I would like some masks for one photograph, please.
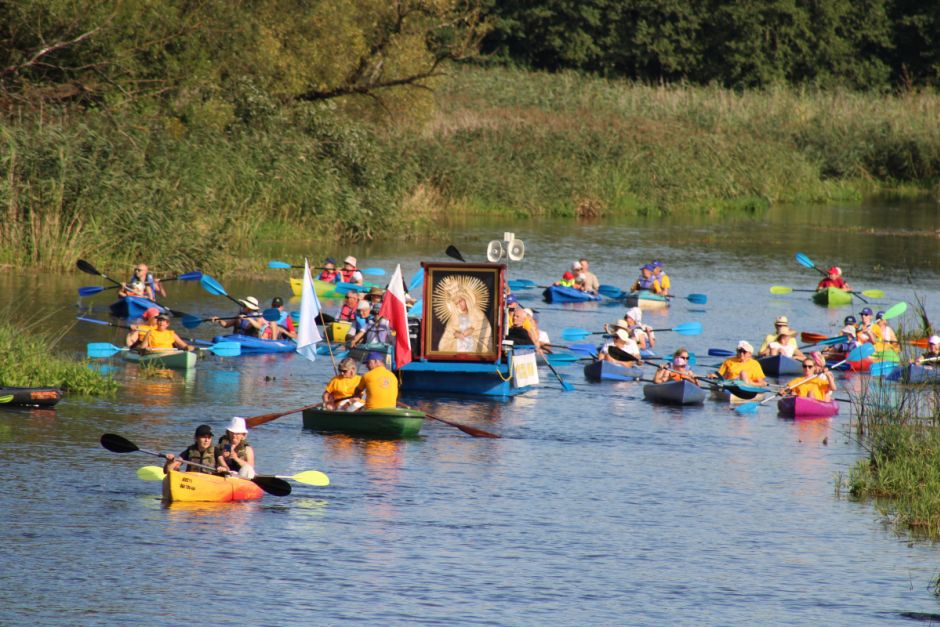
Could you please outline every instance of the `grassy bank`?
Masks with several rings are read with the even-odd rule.
[[[487,212],[518,215],[691,214],[719,215],[727,211],[757,211],[775,202],[826,202],[858,197],[867,190],[901,185],[935,191],[940,173],[940,95],[916,92],[897,97],[845,92],[817,93],[788,88],[740,93],[716,88],[640,85],[565,74],[551,75],[503,69],[456,68],[448,79],[437,82],[436,110],[404,119],[378,116],[369,123],[326,105],[293,105],[248,123],[233,123],[225,116],[181,119],[146,109],[117,116],[96,111],[61,110],[0,119],[0,213],[0,264],[56,269],[71,268],[80,256],[106,267],[128,266],[142,258],[166,271],[198,268],[217,273],[250,254],[253,243],[286,236],[311,242],[434,235],[430,227],[438,215],[457,212]]]
[[[91,369],[85,363],[55,354],[55,348],[58,338],[38,330],[43,320],[39,319],[28,324],[19,322],[0,322],[0,353],[5,357],[0,362],[0,384],[9,386],[40,387],[58,387],[75,394],[113,394],[118,387],[115,381]]]

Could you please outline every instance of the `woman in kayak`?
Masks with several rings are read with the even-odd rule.
[[[717,373],[708,374],[709,379],[720,377],[727,380],[736,379],[748,384],[763,386],[767,384],[761,365],[753,357],[753,346],[745,340],[740,340],[737,346],[736,355],[727,359],[722,364]]]
[[[337,270],[335,260],[331,257],[327,257],[324,262],[324,266],[317,278],[320,280],[330,282],[335,282],[339,280],[339,274]]]
[[[892,328],[888,325],[887,321],[884,317],[885,311],[878,311],[875,316],[875,322],[871,329],[871,331],[876,343],[881,343],[883,348],[899,348],[899,343],[896,334]]]
[[[623,328],[619,327],[615,330],[612,343],[608,343],[600,349],[598,358],[625,367],[635,367],[644,365],[641,359],[639,347],[629,331]]]
[[[220,467],[224,465],[232,472],[237,472],[240,477],[251,480],[254,476],[255,457],[253,447],[247,442],[247,428],[245,419],[241,417],[233,417],[224,435],[220,437],[218,444],[221,454],[221,459],[217,460]]]
[[[686,380],[698,386],[697,378],[688,366],[689,354],[687,350],[683,347],[678,349],[674,352],[671,364],[661,364],[654,376],[654,383],[664,383],[673,381]]]
[[[234,333],[241,334],[250,337],[259,337],[267,323],[259,314],[260,309],[258,299],[252,296],[249,296],[239,301],[241,308],[237,318],[230,320],[223,320],[216,316],[212,316],[211,320],[218,323],[222,328],[232,328]]]
[[[169,329],[169,320],[167,314],[160,314],[155,317],[156,329],[150,331],[146,334],[141,343],[141,350],[144,352],[161,352],[170,351],[176,349],[191,351],[195,350],[195,346],[189,344],[177,335],[175,331]]]
[[[210,426],[204,424],[196,428],[193,444],[177,456],[170,454],[165,455],[167,461],[164,466],[164,472],[179,469],[182,463],[190,461],[200,464],[201,466],[187,465],[186,472],[196,472],[210,474],[227,474],[230,469],[221,462],[222,456],[220,448],[213,444],[213,434]]]
[[[144,311],[142,315],[139,323],[130,325],[130,330],[126,336],[125,343],[128,348],[138,348],[142,343],[144,337],[151,331],[157,329],[156,323],[154,319],[160,312],[158,308],[152,307]]]
[[[847,282],[843,279],[841,269],[837,266],[833,266],[828,269],[827,274],[818,284],[816,289],[819,291],[831,287],[833,287],[848,291],[851,289]]]
[[[821,353],[817,352],[810,357],[804,358],[802,363],[803,375],[790,380],[786,387],[781,393],[785,395],[789,394],[821,401],[831,401],[833,392],[837,389],[832,372],[825,366],[825,361]]]
[[[770,342],[765,353],[761,353],[761,356],[776,356],[780,355],[799,360],[804,358],[804,354],[800,351],[795,337],[797,333],[788,326],[778,328],[777,336],[774,341]]]
[[[934,335],[928,339],[928,350],[911,363],[919,365],[926,364],[934,366],[940,361],[940,336]]]

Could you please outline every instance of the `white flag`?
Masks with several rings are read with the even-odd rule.
[[[315,361],[316,357],[316,343],[323,341],[316,324],[320,312],[320,308],[308,262],[305,258],[305,265],[301,301],[300,317],[297,340],[297,352],[308,360]]]

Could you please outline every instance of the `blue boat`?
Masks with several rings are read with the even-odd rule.
[[[443,393],[495,397],[510,397],[529,391],[532,386],[514,387],[510,363],[494,363],[463,361],[428,361],[423,359],[410,362],[398,370],[402,392]],[[512,361],[510,351],[506,361]]]
[[[765,375],[775,377],[792,375],[794,376],[803,374],[802,367],[802,361],[783,355],[769,356],[762,357],[757,360],[761,367]]]
[[[112,315],[116,317],[133,319],[140,318],[147,309],[152,308],[157,308],[162,314],[168,310],[156,302],[145,298],[133,296],[126,296],[113,303],[109,307]]]
[[[641,377],[643,373],[639,367],[625,367],[606,360],[597,360],[584,366],[584,374],[587,379],[593,381],[633,381]]]
[[[669,307],[669,299],[663,296],[648,290],[639,290],[639,291],[627,293],[623,298],[627,307],[638,307],[642,310],[651,310],[664,309]]]
[[[706,395],[705,391],[690,381],[684,379],[656,384],[645,385],[643,389],[644,397],[651,402],[674,405],[684,405],[703,404]]]
[[[575,288],[562,286],[552,285],[545,289],[543,293],[543,299],[548,303],[566,303],[587,302],[600,301],[601,297]]]
[[[213,343],[226,342],[239,342],[241,345],[242,354],[284,353],[289,352],[294,352],[297,347],[296,343],[292,340],[270,340],[251,337],[240,334],[232,334],[230,335],[220,335],[213,338]]]
[[[926,383],[935,384],[940,383],[940,369],[914,364],[910,364],[903,366],[897,366],[884,378],[889,381],[901,381],[907,383]]]

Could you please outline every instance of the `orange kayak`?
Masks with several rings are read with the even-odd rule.
[[[224,502],[260,499],[264,493],[260,487],[251,481],[237,477],[212,475],[204,473],[175,471],[171,470],[163,480],[163,500],[167,502]]]

